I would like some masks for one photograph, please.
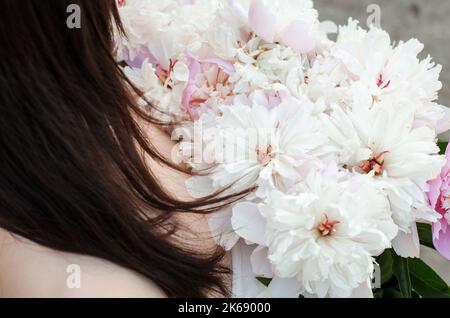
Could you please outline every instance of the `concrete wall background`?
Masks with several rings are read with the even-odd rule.
[[[443,84],[443,88],[440,93],[439,103],[450,107],[450,0],[314,0],[315,6],[319,12],[321,20],[331,20],[338,24],[345,24],[349,16],[360,21],[362,26],[366,27],[366,22],[368,17],[367,8],[370,4],[376,4],[380,6],[381,10],[381,26],[390,33],[392,40],[397,41],[401,40],[405,41],[411,38],[416,38],[426,45],[422,56],[430,54],[436,63],[441,64],[443,68],[440,79]]]

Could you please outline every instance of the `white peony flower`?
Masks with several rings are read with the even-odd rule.
[[[159,1],[137,0],[128,0],[118,8],[127,37],[118,39],[119,55],[121,59],[138,66],[139,62],[146,58],[152,59],[158,62],[163,69],[169,69],[170,61],[175,59],[186,50],[193,52],[200,50],[203,44],[202,37],[215,19],[219,4],[217,0],[163,0]],[[193,15],[197,18],[192,19]]]
[[[351,84],[349,80],[349,75],[344,65],[338,59],[325,55],[321,55],[314,60],[310,69],[306,70],[304,75],[306,84],[303,90],[308,97],[319,106],[317,112],[328,111],[330,105],[337,104],[346,109],[350,103],[349,98],[349,91]]]
[[[340,32],[336,44],[329,49],[330,56],[342,62],[347,70],[349,82],[358,84],[356,91],[360,94],[365,93],[375,102],[388,100],[410,105],[416,109],[420,109],[425,102],[431,102],[437,99],[437,93],[442,87],[439,77],[442,67],[431,62],[430,56],[421,62],[418,58],[418,54],[422,51],[424,46],[416,39],[412,39],[406,42],[401,42],[394,48],[388,33],[380,29],[373,27],[368,31],[358,27],[358,22],[350,19],[348,25],[340,28]]]
[[[284,189],[301,179],[303,170],[317,162],[316,156],[321,154],[321,148],[327,140],[321,131],[321,125],[318,119],[311,115],[311,104],[290,98],[285,100],[277,107],[270,110],[258,104],[253,105],[253,107],[239,104],[222,107],[222,116],[218,117],[215,123],[216,129],[206,136],[213,135],[215,140],[214,144],[217,148],[214,154],[216,166],[210,170],[209,176],[193,178],[187,183],[194,193],[199,178],[206,178],[210,180],[211,192],[222,189],[231,185],[230,191],[237,192],[258,186],[258,196],[264,196],[272,189]]]
[[[237,57],[237,61],[235,64],[236,71],[230,80],[234,85],[234,95],[242,94],[249,95],[259,90],[263,90],[267,93],[271,92],[275,95],[280,95],[284,96],[289,95],[300,99],[304,97],[304,91],[306,84],[305,69],[308,68],[309,62],[306,57],[297,55],[292,49],[276,44],[264,44],[260,38],[253,38],[242,48],[238,50]]]
[[[127,66],[122,69],[124,73],[134,86],[143,92],[146,99],[155,107],[151,109],[153,115],[160,120],[169,123],[174,120],[181,120],[187,118],[186,112],[182,109],[180,105],[184,88],[187,81],[188,73],[188,69],[184,70],[183,63],[177,63],[177,65],[166,78],[146,59],[142,64],[140,68],[136,68]],[[142,106],[148,106],[147,102],[142,101]]]
[[[373,257],[378,255],[391,246],[391,241],[397,234],[397,227],[392,221],[388,202],[385,197],[366,176],[355,176],[343,181],[325,179],[317,175],[311,175],[307,182],[306,190],[296,195],[287,195],[274,191],[266,204],[239,203],[234,209],[232,221],[235,232],[249,243],[258,244],[251,257],[253,270],[258,275],[270,276],[270,270],[265,270],[268,259],[273,278],[279,283],[284,279],[284,286],[288,285],[291,294],[283,296],[296,297],[299,293],[321,297],[350,297],[354,291],[362,286],[368,286],[374,270]]]
[[[342,166],[358,174],[369,174],[379,187],[385,190],[389,198],[394,220],[403,232],[410,233],[410,227],[415,221],[423,220],[433,222],[439,216],[428,206],[424,193],[427,189],[427,181],[436,177],[442,166],[442,157],[437,155],[440,151],[436,144],[436,135],[434,131],[427,127],[414,128],[414,112],[407,108],[398,109],[390,105],[379,106],[371,109],[355,104],[351,111],[346,111],[336,106],[330,116],[324,115],[324,123],[327,129],[331,142],[335,145],[337,153],[337,160]]]

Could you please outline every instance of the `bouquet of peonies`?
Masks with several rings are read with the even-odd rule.
[[[366,297],[376,296],[393,297],[450,297],[449,286],[420,258],[420,245],[433,247],[450,260],[450,152],[441,156],[446,144],[438,139],[450,129],[450,109],[435,103],[442,85],[439,81],[441,66],[434,64],[430,57],[418,60],[424,45],[415,39],[393,45],[388,33],[374,26],[365,31],[353,20],[338,28],[332,22],[320,22],[312,0],[120,0],[118,4],[126,35],[117,39],[117,59],[127,65],[122,70],[153,106],[147,110],[170,126],[170,132],[179,143],[179,153],[196,175],[186,184],[193,196],[247,194],[238,202],[209,218],[211,229],[220,244],[235,255],[236,285],[244,286],[239,296],[254,297]],[[336,41],[329,38],[330,33],[337,33]]]

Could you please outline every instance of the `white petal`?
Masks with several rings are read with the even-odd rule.
[[[272,298],[298,298],[300,291],[301,287],[301,283],[296,280],[295,278],[291,279],[284,279],[277,277],[275,277],[270,284],[268,289]]]
[[[399,256],[406,258],[420,258],[420,243],[417,230],[417,225],[414,223],[411,227],[411,233],[406,233],[400,230],[397,236],[392,243],[395,251]]]
[[[276,17],[265,5],[262,0],[254,0],[251,5],[249,13],[249,22],[251,27],[256,34],[268,42],[273,42],[276,32]]]
[[[266,245],[266,221],[259,211],[257,204],[251,203],[238,203],[233,209],[233,213],[231,221],[234,231],[240,236],[246,240],[253,243],[264,246]]]
[[[272,267],[269,261],[268,256],[268,247],[258,246],[254,251],[251,256],[251,262],[253,270],[256,276],[269,278],[273,277],[273,274]]]
[[[298,53],[304,54],[309,52],[313,50],[316,44],[314,38],[311,33],[310,28],[307,24],[302,21],[294,21],[289,25],[281,32],[280,36],[282,43],[294,49]]]
[[[208,221],[211,233],[218,244],[228,251],[232,249],[238,241],[239,237],[234,231],[232,227],[231,222],[232,213],[231,208],[229,208],[222,211],[211,214],[208,218]]]

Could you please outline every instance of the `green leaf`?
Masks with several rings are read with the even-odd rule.
[[[265,286],[268,287],[270,283],[273,280],[269,278],[259,277],[257,277],[256,279]]]
[[[447,146],[448,146],[448,142],[443,141],[439,141],[438,144],[438,145],[440,149],[440,154],[445,154]]]
[[[402,294],[397,289],[393,288],[385,288],[387,289],[383,289],[383,298],[402,298]]]
[[[393,276],[393,262],[392,251],[388,248],[383,254],[378,257],[377,257],[376,261],[380,267],[381,275],[381,284],[382,286],[388,282]]]
[[[378,299],[385,298],[384,295],[384,289],[380,288],[382,289],[378,289],[373,292],[374,298]]]
[[[450,289],[446,282],[430,267],[426,263],[419,259],[411,259],[409,261],[411,277],[412,286],[419,295],[424,298],[450,298]]]
[[[415,290],[412,290],[412,297],[413,299],[422,298]]]
[[[435,249],[432,236],[432,228],[430,224],[417,223],[417,227],[420,240],[421,244],[430,248]]]
[[[410,274],[409,267],[409,259],[400,257],[393,251],[393,271],[398,281],[400,291],[403,298],[412,298],[412,290]]]

